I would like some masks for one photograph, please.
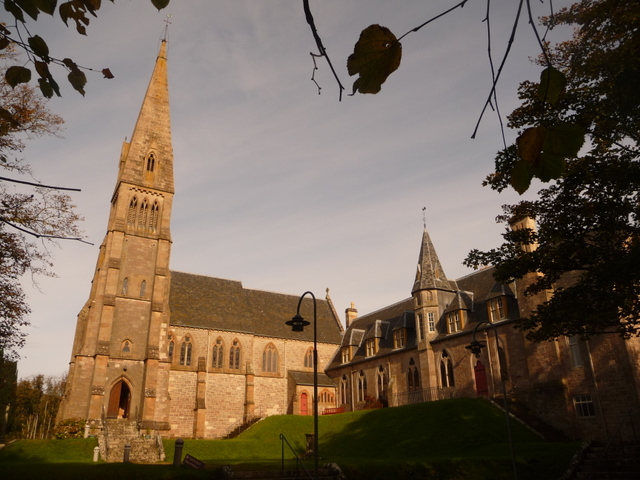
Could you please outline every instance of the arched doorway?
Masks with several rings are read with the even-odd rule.
[[[488,386],[486,373],[486,369],[482,362],[478,360],[474,368],[476,388],[477,395],[479,396],[488,395]]]
[[[112,387],[109,399],[107,414],[107,418],[129,418],[131,396],[131,392],[129,386],[124,380],[120,380]]]
[[[308,397],[307,395],[304,391],[300,396],[300,415],[308,415]]]

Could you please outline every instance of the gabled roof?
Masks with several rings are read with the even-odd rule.
[[[289,374],[293,380],[296,385],[314,386],[314,376],[313,372],[293,371],[289,370]],[[325,374],[321,372],[318,372],[318,387],[335,387],[335,383]]]
[[[394,351],[400,351],[416,347],[415,323],[415,315],[413,309],[413,298],[409,298],[400,302],[355,319],[345,334],[345,339],[342,343],[343,346],[352,345],[354,349],[353,356],[349,363],[356,363],[373,358],[386,356]],[[393,331],[400,328],[406,328],[405,345],[402,349],[394,350]],[[373,356],[367,358],[365,339],[378,338],[378,352]],[[338,352],[324,371],[330,370],[341,366],[341,356]],[[361,341],[352,343],[354,336]]]
[[[412,293],[420,290],[433,289],[439,289],[452,291],[456,290],[455,285],[447,279],[429,235],[425,227],[423,234],[417,269],[416,275],[412,291]]]
[[[239,281],[172,271],[169,303],[171,325],[212,329],[296,340],[313,341],[313,323],[302,332],[292,332],[290,327],[284,324],[296,314],[299,296],[249,289],[245,289]],[[317,338],[320,343],[340,344],[342,338],[340,324],[328,302],[325,300],[317,299]],[[301,306],[301,315],[308,321],[313,322],[313,305],[311,297],[305,297]]]

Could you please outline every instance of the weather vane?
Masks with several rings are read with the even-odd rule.
[[[172,17],[172,14],[167,14],[165,19],[164,22],[166,24],[164,30],[163,36],[163,40],[165,40],[166,41],[168,33],[168,29],[169,25],[173,22],[170,22],[170,18]]]
[[[422,208],[423,216],[423,222],[424,228],[426,231],[426,207],[424,207]]]

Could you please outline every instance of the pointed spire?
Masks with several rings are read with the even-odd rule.
[[[150,187],[169,192],[174,193],[173,172],[173,155],[170,118],[167,65],[167,40],[162,40],[155,66],[130,142],[123,145],[123,150],[121,161],[120,181],[140,185],[146,185]],[[150,171],[147,165],[148,156],[153,154],[152,175],[146,173]]]
[[[417,270],[412,293],[420,290],[435,289],[455,290],[451,284],[447,279],[429,235],[425,227],[423,235]]]

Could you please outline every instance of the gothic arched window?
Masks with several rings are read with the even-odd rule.
[[[136,214],[137,205],[138,201],[137,202],[137,197],[134,196],[131,200],[128,208],[127,217],[127,226],[135,226]]]
[[[121,352],[122,356],[130,356],[131,354],[131,343],[129,340],[125,340],[122,344]]]
[[[123,280],[122,287],[122,295],[125,296],[128,294],[129,279],[126,276]]]
[[[173,362],[174,353],[175,347],[175,343],[171,334],[169,334],[168,338],[169,342],[168,344],[167,355],[169,362]]]
[[[140,210],[138,218],[138,228],[143,229],[145,229],[147,225],[148,211],[148,203],[147,199],[144,199],[140,207]]]
[[[140,297],[143,298],[144,298],[146,291],[146,280],[144,280],[141,282],[140,291]]]
[[[441,383],[442,387],[451,387],[455,386],[454,374],[452,361],[447,351],[445,349],[442,353],[442,357],[440,363],[440,369]]]
[[[219,368],[219,369],[223,368],[224,349],[224,345],[222,340],[223,339],[219,337],[213,347],[212,354],[212,367],[215,368]]]
[[[340,383],[340,396],[341,404],[350,404],[349,384],[346,375],[343,375],[343,376]]]
[[[313,367],[313,349],[314,348],[310,347],[305,354],[304,361],[304,367],[311,368]]]
[[[236,338],[232,343],[229,353],[229,369],[240,369],[241,346],[238,340]]]
[[[366,378],[363,371],[360,371],[360,373],[358,377],[358,401],[361,402],[365,401],[365,399],[367,395],[367,383]]]
[[[262,371],[265,372],[276,373],[278,370],[278,352],[275,346],[271,343],[269,343],[263,352]]]
[[[154,202],[151,208],[150,214],[149,225],[149,229],[151,232],[155,232],[157,230],[157,226],[159,210],[159,205],[157,201],[154,201]]]
[[[377,377],[378,397],[381,398],[386,398],[387,394],[387,380],[386,373],[383,366],[380,365],[377,373]]]
[[[146,169],[147,171],[152,172],[154,171],[155,163],[155,157],[153,153],[150,153],[147,159],[146,165]]]
[[[181,345],[180,358],[180,365],[187,365],[187,366],[191,365],[191,361],[192,351],[193,345],[192,345],[190,336],[186,336],[184,340]]]

